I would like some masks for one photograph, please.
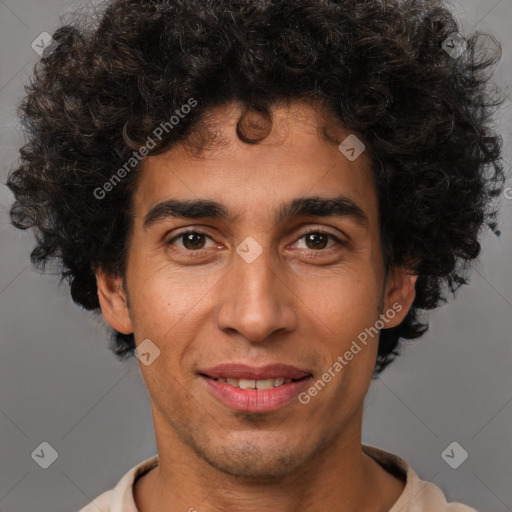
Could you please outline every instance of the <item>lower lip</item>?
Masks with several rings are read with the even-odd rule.
[[[309,385],[310,377],[278,386],[271,389],[262,390],[250,389],[246,390],[232,386],[230,384],[217,381],[211,378],[200,376],[210,391],[227,406],[231,408],[239,411],[255,413],[275,411],[287,405],[299,395],[301,391]]]

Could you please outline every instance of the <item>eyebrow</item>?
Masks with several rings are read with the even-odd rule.
[[[275,214],[275,222],[280,223],[290,218],[304,216],[323,217],[334,216],[351,219],[367,228],[370,223],[364,210],[353,201],[345,196],[327,197],[309,196],[296,198],[280,207]],[[231,214],[224,204],[209,199],[187,200],[168,199],[157,204],[146,214],[143,225],[145,229],[158,222],[170,218],[202,219],[206,218],[217,219],[225,221],[232,221],[239,217]]]

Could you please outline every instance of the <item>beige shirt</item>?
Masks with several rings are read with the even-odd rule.
[[[421,480],[414,471],[404,460],[397,456],[374,447],[363,445],[363,451],[374,459],[389,472],[405,481],[406,485],[402,494],[389,512],[477,512],[476,510],[459,503],[447,503],[442,491],[434,484]],[[79,511],[80,512],[138,512],[133,497],[133,485],[137,478],[143,475],[158,464],[158,454],[147,459],[127,472],[113,489],[105,492]]]

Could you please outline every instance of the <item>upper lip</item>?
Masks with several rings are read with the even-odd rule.
[[[279,377],[295,379],[300,379],[311,375],[311,372],[299,368],[294,366],[277,363],[267,365],[260,367],[254,367],[243,364],[236,364],[231,363],[219,365],[202,370],[198,372],[212,378],[233,378],[238,379],[261,380]]]

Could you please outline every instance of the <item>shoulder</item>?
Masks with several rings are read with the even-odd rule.
[[[409,464],[398,456],[371,446],[363,445],[363,451],[379,463],[389,472],[405,481],[405,487],[402,494],[389,512],[477,512],[475,509],[460,503],[448,503],[443,493],[440,488],[428,481],[421,480]]]
[[[110,505],[112,500],[113,490],[108,490],[96,498],[91,502],[83,508],[77,512],[111,512]]]
[[[100,495],[83,508],[77,512],[137,512],[133,496],[133,486],[135,481],[141,476],[160,463],[158,454],[143,461],[129,470],[121,479],[113,489],[106,491]]]
[[[429,482],[419,479],[417,475],[411,469],[411,475],[416,475],[412,479],[409,491],[403,498],[404,505],[410,501],[409,505],[402,509],[400,503],[396,511],[401,510],[404,512],[429,512],[433,511],[438,512],[477,512],[475,509],[463,504],[454,502],[447,502],[444,494],[439,487]],[[389,512],[395,512],[395,507]]]

